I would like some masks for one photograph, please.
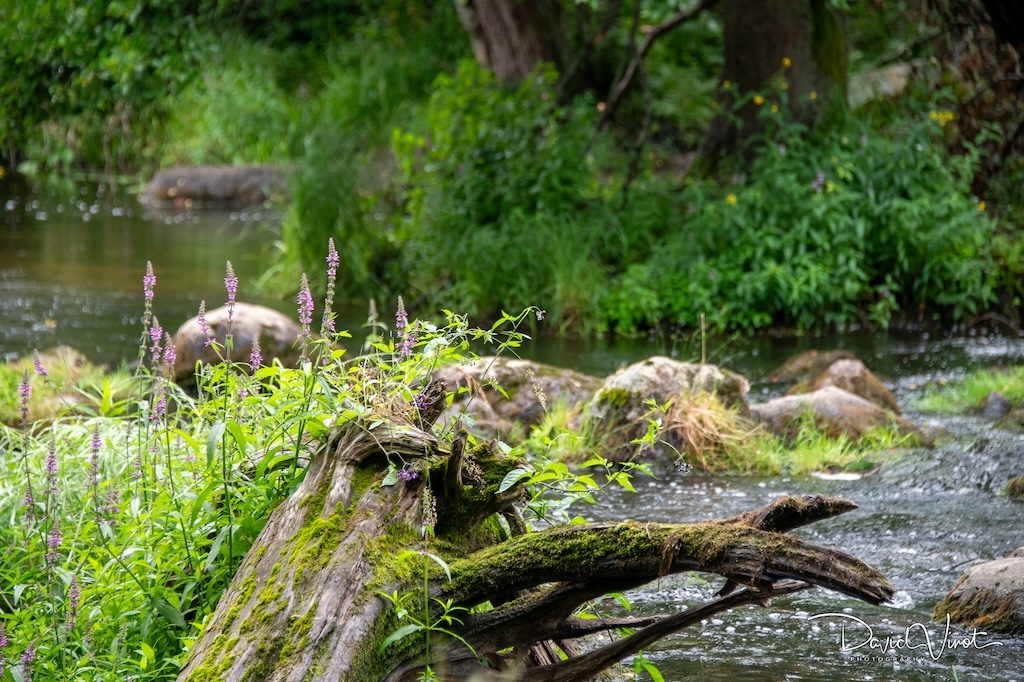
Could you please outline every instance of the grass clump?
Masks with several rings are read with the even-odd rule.
[[[981,405],[987,395],[997,391],[1013,404],[1021,403],[1024,399],[1024,365],[1003,370],[999,369],[987,369],[975,371],[957,382],[929,387],[915,405],[920,409],[927,412],[966,412]]]

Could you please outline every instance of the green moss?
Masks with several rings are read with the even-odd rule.
[[[204,657],[204,663],[193,671],[189,679],[199,682],[218,682],[226,679],[226,674],[234,662],[234,654],[224,656],[224,652],[233,649],[238,643],[238,637],[229,638],[222,633],[215,637],[210,649]]]
[[[350,511],[356,506],[363,495],[376,481],[381,474],[376,468],[366,464],[354,468],[351,477],[351,495],[349,507]]]
[[[616,388],[605,388],[598,393],[597,400],[600,404],[614,408],[620,408],[625,407],[637,399],[637,395],[632,391],[626,389]]]
[[[948,595],[934,607],[933,618],[944,622],[948,614],[950,621],[966,628],[976,628],[981,630],[1011,634],[1024,634],[1024,624],[1019,617],[1019,611],[1013,596],[1008,595],[1001,599],[997,599],[982,591],[978,591],[967,601]]]
[[[1024,498],[1024,475],[1010,480],[1007,485],[1004,491],[1007,496],[1013,498]]]

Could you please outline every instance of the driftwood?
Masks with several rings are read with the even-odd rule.
[[[681,524],[607,523],[556,527],[527,534],[516,506],[523,496],[519,487],[499,490],[504,473],[522,464],[490,447],[469,448],[462,433],[447,447],[427,431],[445,394],[436,384],[426,389],[406,414],[394,414],[373,428],[362,422],[342,423],[314,459],[299,490],[276,509],[228,589],[181,672],[178,682],[218,680],[355,680],[402,682],[416,679],[428,663],[443,680],[550,682],[583,681],[663,637],[723,611],[747,604],[766,605],[771,598],[819,585],[876,604],[890,599],[894,589],[882,574],[854,557],[786,535],[785,531],[856,508],[846,499],[781,497],[765,507],[721,521]],[[429,551],[447,556],[452,579],[437,571],[429,581],[429,595],[467,609],[489,601],[491,610],[462,614],[451,627],[466,643],[437,636],[425,661],[423,639],[410,637],[381,650],[380,643],[401,625],[381,592],[422,589],[422,576],[404,575],[394,558],[407,549],[422,547],[418,529],[436,503],[436,532]],[[700,571],[722,575],[729,581],[716,599],[678,614],[635,618],[580,619],[574,614],[580,606],[607,593],[635,588],[662,576],[683,571]],[[583,636],[627,626],[636,633],[581,655],[574,641]],[[382,486],[389,458],[419,465],[420,479]],[[508,520],[514,536],[502,540],[489,520],[498,513]],[[423,495],[428,480],[432,495]]]

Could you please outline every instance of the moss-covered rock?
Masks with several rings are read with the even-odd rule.
[[[713,365],[681,362],[662,356],[655,356],[626,367],[608,377],[583,409],[583,428],[601,447],[606,456],[614,461],[622,461],[635,455],[639,449],[633,442],[647,433],[652,419],[660,419],[662,427],[648,455],[675,454],[691,440],[686,433],[694,423],[687,416],[698,411],[715,423],[744,419],[750,412],[745,398],[751,384],[743,377]],[[699,426],[702,433],[708,433],[708,420],[701,418]],[[731,430],[723,423],[723,431]]]
[[[849,392],[834,386],[828,386],[809,393],[778,398],[765,403],[752,405],[750,409],[753,420],[761,424],[772,433],[787,440],[795,439],[804,423],[805,415],[809,413],[813,416],[815,427],[832,438],[843,434],[855,441],[877,427],[894,427],[900,435],[913,435],[923,445],[932,445],[932,439],[907,419]]]
[[[1004,490],[1005,494],[1009,497],[1015,499],[1024,499],[1024,475],[1010,480]]]
[[[464,414],[471,414],[473,423],[472,431],[481,436],[490,437],[507,434],[519,426],[528,427],[540,422],[551,405],[562,403],[575,406],[587,401],[600,385],[600,379],[574,371],[519,358],[484,357],[468,365],[451,365],[438,371],[437,376],[447,381],[449,389],[456,392],[455,399],[441,420]]]
[[[1008,633],[1024,633],[1024,547],[1016,550],[1008,557],[973,566],[959,579],[947,595],[935,607],[933,615],[937,620],[944,620],[948,614],[950,621],[968,627]]]

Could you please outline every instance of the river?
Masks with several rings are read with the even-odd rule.
[[[594,520],[634,519],[671,522],[725,517],[766,503],[779,494],[821,494],[848,496],[860,504],[859,510],[797,532],[809,540],[859,556],[882,570],[899,590],[893,603],[876,608],[819,588],[773,602],[772,609],[745,607],[663,640],[647,654],[671,681],[796,680],[1024,680],[1024,639],[982,635],[967,649],[939,651],[945,638],[944,624],[930,622],[932,607],[970,564],[1003,556],[1024,543],[1024,506],[998,494],[1009,478],[1024,474],[1024,436],[996,431],[982,418],[921,415],[913,407],[921,387],[937,380],[955,380],[974,368],[1024,363],[1024,340],[984,333],[932,336],[920,333],[857,334],[709,340],[707,358],[754,378],[753,399],[779,394],[780,387],[756,381],[796,352],[812,348],[843,348],[854,352],[892,385],[910,419],[947,428],[955,437],[935,450],[912,450],[893,457],[878,473],[847,481],[784,477],[703,476],[660,467],[657,480],[639,481],[639,494],[608,492],[599,506],[579,510]],[[261,212],[166,213],[148,210],[128,190],[53,182],[36,191],[14,188],[10,178],[0,181],[0,208],[4,227],[0,251],[0,357],[12,357],[65,342],[95,361],[113,364],[135,356],[143,304],[142,278],[147,260],[152,260],[157,277],[155,311],[169,330],[194,314],[201,298],[214,307],[222,302],[224,262],[231,259],[241,281],[239,298],[291,311],[291,302],[264,300],[250,293],[275,237],[275,216]],[[698,351],[692,339],[539,340],[526,344],[526,356],[602,376],[627,363],[658,353],[692,359]],[[710,598],[721,582],[685,576],[668,578],[630,595],[637,613],[673,612]],[[841,625],[845,624],[848,646],[866,639],[868,626],[880,641],[912,631],[914,649],[841,651]],[[363,305],[348,307],[345,321],[359,320]],[[812,615],[842,613],[814,620]]]

